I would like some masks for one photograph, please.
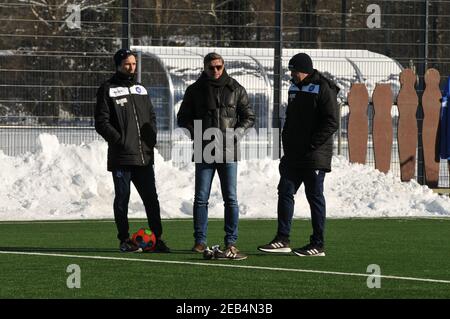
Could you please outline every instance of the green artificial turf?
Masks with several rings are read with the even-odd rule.
[[[367,276],[352,276],[343,274],[296,272],[295,269],[371,275],[367,272],[368,265],[375,264],[380,266],[382,276],[396,276],[450,281],[450,219],[327,219],[326,247],[326,257],[298,257],[292,253],[272,255],[259,252],[257,246],[268,242],[273,238],[276,228],[276,220],[240,220],[238,248],[250,256],[244,261],[205,261],[201,255],[190,252],[193,242],[192,220],[163,220],[164,238],[173,251],[169,254],[143,253],[119,253],[114,222],[110,221],[50,222],[34,222],[0,223],[0,251],[9,253],[0,254],[0,298],[174,298],[178,299],[203,298],[235,299],[246,298],[268,298],[272,299],[313,298],[450,298],[450,283],[427,282],[399,279],[381,278],[381,288],[367,288]],[[310,220],[294,220],[292,228],[291,247],[299,247],[307,243],[311,231]],[[209,220],[209,245],[223,244],[223,220]],[[81,272],[81,288],[68,289],[66,282],[71,273],[65,272],[70,264],[79,265]],[[130,259],[132,260],[86,259],[74,256],[99,256]],[[143,220],[134,220],[129,223],[133,231],[146,224]],[[33,255],[17,255],[12,252],[52,254],[61,256]],[[218,267],[212,265],[248,266],[248,268]],[[164,261],[160,263],[139,261],[139,260]]]

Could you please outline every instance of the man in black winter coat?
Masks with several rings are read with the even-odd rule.
[[[204,70],[199,79],[187,88],[177,118],[179,126],[188,130],[187,134],[194,140],[195,184],[195,193],[193,214],[195,243],[192,250],[199,253],[204,252],[207,246],[208,203],[213,177],[217,170],[220,180],[225,209],[225,239],[225,249],[214,257],[221,259],[231,259],[236,260],[245,259],[246,255],[240,253],[236,247],[238,232],[239,209],[237,199],[237,161],[239,157],[238,142],[244,131],[254,125],[255,115],[250,105],[246,90],[234,79],[227,75],[222,56],[216,53],[208,53],[204,59]]]
[[[154,158],[153,149],[156,143],[157,130],[155,113],[148,93],[144,86],[136,81],[136,58],[130,50],[120,49],[114,56],[116,72],[112,77],[101,85],[97,93],[97,102],[95,110],[95,129],[108,143],[108,151],[107,168],[112,174],[115,189],[114,210],[115,222],[118,230],[119,248],[121,252],[132,252],[140,250],[130,239],[128,217],[128,206],[130,194],[130,181],[134,184],[144,204],[149,226],[157,238],[155,252],[169,252],[170,250],[161,239],[162,228],[159,203],[155,185],[155,178],[153,166]]]
[[[281,177],[278,187],[278,227],[276,237],[268,244],[257,247],[261,251],[272,253],[282,253],[291,252],[289,236],[294,209],[294,196],[302,183],[304,183],[306,196],[311,210],[311,217],[313,233],[310,237],[310,243],[303,247],[292,250],[298,256],[325,256],[324,243],[324,235],[326,212],[325,199],[323,193],[324,174],[331,171],[331,162],[333,150],[333,134],[337,130],[339,121],[337,99],[338,88],[334,83],[326,78],[318,71],[314,69],[311,58],[306,53],[299,53],[291,58],[289,62],[289,68],[292,78],[288,94],[288,106],[286,112],[286,118],[282,134],[282,139],[284,155],[281,160],[279,168]]]

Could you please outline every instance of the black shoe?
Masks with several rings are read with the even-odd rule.
[[[291,252],[291,248],[289,246],[289,242],[284,240],[278,239],[277,237],[269,243],[258,247],[258,250],[265,252],[272,253],[287,253]]]
[[[154,252],[165,253],[169,253],[171,252],[170,249],[163,240],[159,239],[157,239],[155,247]]]
[[[210,260],[215,258],[215,257],[219,252],[222,253],[222,251],[220,251],[220,246],[218,245],[214,245],[216,246],[212,246],[211,250],[207,245],[203,252],[203,258],[207,260]]]
[[[137,246],[137,245],[133,243],[131,239],[127,239],[123,241],[121,241],[119,246],[120,252],[140,252],[143,250]]]
[[[238,249],[233,245],[229,245],[224,251],[217,250],[214,254],[214,258],[220,260],[226,260],[224,259],[231,260],[243,260],[247,258],[247,255],[240,253]]]
[[[294,253],[299,256],[325,256],[325,253],[324,248],[313,244],[309,244],[305,246],[300,248],[294,249],[293,250]]]

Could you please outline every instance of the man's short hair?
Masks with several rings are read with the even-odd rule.
[[[205,66],[209,64],[211,61],[219,59],[224,63],[224,61],[223,57],[219,54],[215,52],[210,52],[212,53],[208,53],[204,58],[204,64]]]

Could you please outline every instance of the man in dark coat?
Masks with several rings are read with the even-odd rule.
[[[236,247],[238,232],[239,209],[237,199],[237,161],[239,157],[238,142],[246,130],[254,125],[255,115],[250,105],[246,90],[234,79],[227,75],[222,56],[216,53],[208,53],[204,59],[204,70],[199,79],[187,88],[177,116],[178,126],[187,129],[190,136],[194,141],[195,181],[195,193],[193,214],[195,243],[192,250],[199,253],[204,252],[207,246],[208,202],[213,178],[216,170],[219,175],[224,202],[225,210],[224,214],[225,218],[225,249],[216,257],[222,259],[231,259],[238,260],[245,259],[246,255],[240,253]]]
[[[281,160],[279,168],[281,177],[278,187],[278,227],[276,237],[268,244],[257,247],[261,251],[272,253],[282,253],[291,252],[289,236],[294,209],[294,196],[302,183],[304,183],[306,196],[311,210],[311,217],[313,233],[310,237],[310,243],[303,247],[293,250],[296,255],[303,256],[325,256],[324,243],[324,235],[326,212],[325,199],[323,193],[324,174],[331,171],[331,162],[333,150],[333,135],[337,129],[339,120],[337,100],[337,94],[339,90],[335,84],[326,78],[318,71],[314,69],[311,58],[306,53],[299,53],[291,58],[289,62],[289,68],[292,78],[292,83],[288,93],[288,106],[286,112],[286,120],[283,128],[282,139],[284,155]]]
[[[114,209],[115,222],[118,230],[119,248],[121,252],[132,252],[140,250],[129,238],[128,207],[130,192],[130,181],[134,184],[144,204],[149,226],[157,238],[155,252],[169,252],[169,247],[161,240],[162,228],[159,203],[155,185],[155,178],[153,166],[154,158],[153,149],[156,143],[157,130],[155,113],[147,91],[144,86],[136,81],[136,58],[130,50],[120,49],[114,56],[116,72],[112,77],[101,85],[97,93],[97,102],[95,110],[95,129],[108,143],[108,150],[107,169],[112,172],[115,190]]]

